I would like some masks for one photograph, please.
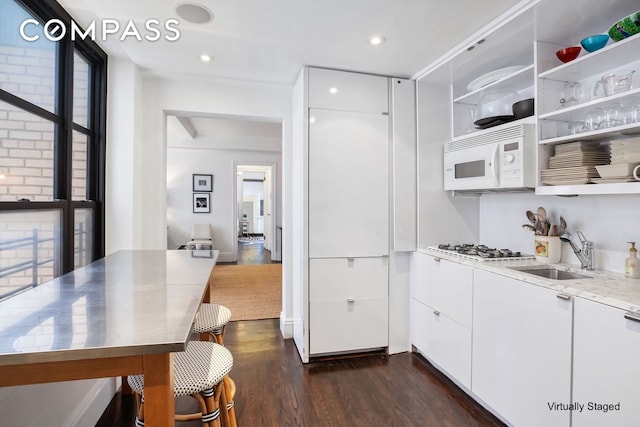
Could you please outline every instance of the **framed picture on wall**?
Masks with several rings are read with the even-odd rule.
[[[210,213],[210,193],[193,193],[193,213]]]
[[[212,192],[213,175],[199,174],[193,174],[193,192]]]

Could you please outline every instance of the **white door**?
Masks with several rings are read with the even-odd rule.
[[[388,177],[389,148],[388,141],[388,116],[380,114],[310,109],[309,152],[309,258],[381,256],[388,254],[389,204]]]
[[[265,174],[264,186],[263,215],[264,225],[263,229],[264,239],[264,248],[271,251],[272,260],[273,258],[273,249],[272,251],[273,244],[272,223],[275,219],[272,214],[272,208],[273,204],[272,197],[272,169],[271,166]]]

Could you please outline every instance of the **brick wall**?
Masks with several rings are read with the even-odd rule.
[[[13,201],[24,198],[34,201],[47,201],[53,198],[54,137],[55,127],[52,123],[0,101],[0,177],[0,201]],[[55,113],[55,51],[26,47],[0,46],[0,88]],[[73,152],[72,197],[76,200],[84,200],[86,196],[86,169],[87,151],[86,136],[74,131],[72,148]],[[87,125],[88,91],[88,65],[77,56],[74,79],[74,119],[81,125]]]
[[[54,138],[55,128],[53,123],[0,101],[0,201],[14,201],[25,198],[34,201],[49,201],[53,199],[54,155]],[[59,255],[59,213],[55,211],[33,212],[0,212],[0,296],[19,287],[33,283],[35,273],[36,285],[56,277],[57,261],[49,261],[34,268],[30,263],[51,260]],[[39,106],[55,114],[55,51],[50,49],[39,49],[32,46],[0,46],[0,88]],[[83,201],[86,197],[87,137],[74,130],[72,149],[72,199]],[[88,65],[76,55],[74,74],[74,121],[87,127],[88,91]],[[7,242],[30,238],[36,229],[38,242],[35,249],[29,239],[22,246],[13,248]],[[82,225],[85,231],[91,222],[84,212],[79,213],[76,223],[76,230]],[[76,248],[82,246],[86,248],[91,237],[90,233],[75,236]],[[86,263],[91,253],[86,251],[82,255],[76,254],[76,266]],[[15,271],[7,269],[23,264],[25,268]]]

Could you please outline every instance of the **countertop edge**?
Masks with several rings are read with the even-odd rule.
[[[572,296],[581,298],[603,304],[626,311],[640,314],[640,279],[628,278],[621,274],[603,270],[583,271],[579,266],[564,263],[550,264],[568,271],[572,271],[593,277],[588,279],[578,279],[557,281],[514,270],[508,267],[542,266],[543,264],[534,260],[530,261],[478,261],[465,259],[426,248],[419,248],[416,252],[490,272]]]

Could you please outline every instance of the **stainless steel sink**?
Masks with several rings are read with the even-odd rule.
[[[586,279],[593,277],[568,271],[557,269],[552,267],[540,268],[528,268],[511,268],[522,272],[550,279],[557,280],[565,280]]]

